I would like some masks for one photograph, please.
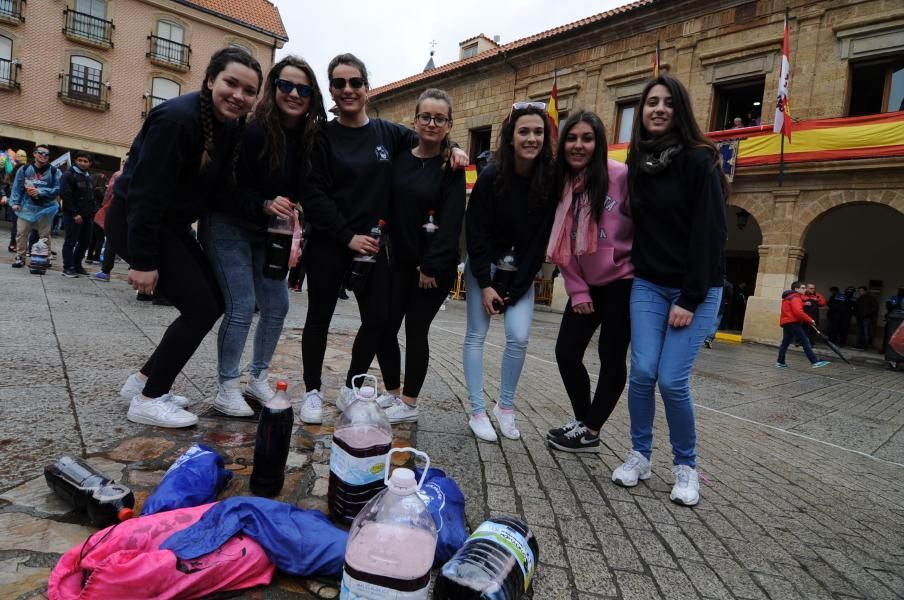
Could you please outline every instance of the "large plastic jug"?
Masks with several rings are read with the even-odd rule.
[[[419,483],[411,469],[397,468],[384,481],[387,487],[370,501],[353,521],[346,550],[340,599],[348,600],[427,600],[430,581],[430,572],[437,542],[437,534],[434,520],[418,492],[429,469],[429,456],[412,448],[392,449],[386,456],[385,473],[389,472],[391,455],[396,452],[410,452],[425,459],[426,467]]]
[[[383,410],[376,402],[377,379],[371,375],[356,375],[352,382],[356,398],[339,417],[334,431],[330,462],[330,472],[328,492],[328,507],[334,520],[350,524],[360,511],[384,486],[385,463],[392,444],[391,426]]]

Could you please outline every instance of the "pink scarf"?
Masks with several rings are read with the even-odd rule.
[[[586,180],[586,171],[582,171],[576,178],[567,177],[561,200],[557,208],[551,235],[547,250],[547,262],[563,266],[569,265],[571,255],[578,256],[595,253],[597,249],[598,229],[593,220],[589,200],[583,193]],[[575,210],[578,214],[575,220]]]

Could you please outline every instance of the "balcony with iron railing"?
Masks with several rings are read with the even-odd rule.
[[[146,118],[150,111],[167,100],[167,98],[158,97],[146,93],[144,96],[145,106],[144,110],[142,113],[142,118]]]
[[[18,76],[18,70],[21,66],[17,61],[4,59],[0,58],[0,90],[15,90],[20,88],[20,85],[17,80]]]
[[[25,0],[0,0],[0,22],[8,23],[16,25],[25,21],[25,20],[22,10]]]
[[[102,81],[102,74],[99,70],[87,68],[60,74],[60,90],[57,96],[65,103],[104,112],[110,108],[109,97],[110,86]]]
[[[63,12],[64,22],[63,33],[70,39],[102,48],[113,48],[112,34],[115,27],[112,21],[66,8]]]
[[[148,36],[149,44],[149,50],[146,55],[153,63],[162,66],[181,71],[186,71],[190,69],[190,61],[191,49],[190,45],[180,43],[152,34]]]

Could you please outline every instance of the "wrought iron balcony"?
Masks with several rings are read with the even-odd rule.
[[[0,0],[0,22],[4,22],[14,24],[18,24],[25,21],[22,11],[22,5],[24,4],[24,0]]]
[[[71,39],[91,44],[100,47],[109,48],[113,47],[112,35],[114,26],[112,21],[66,8],[63,12],[64,16],[63,33]]]
[[[144,97],[145,103],[145,109],[142,113],[142,118],[147,117],[151,110],[167,100],[167,98],[164,98],[146,94]]]
[[[109,85],[102,81],[102,72],[96,69],[84,67],[85,68],[74,69],[69,73],[60,73],[61,86],[58,95],[63,102],[96,110],[105,111],[109,109]]]
[[[5,59],[0,59],[0,89],[19,89],[20,85],[17,80],[18,70],[21,66],[18,62]]]
[[[191,49],[190,45],[184,44],[151,34],[148,36],[149,44],[149,50],[146,55],[153,63],[179,70],[185,71],[190,68],[190,61]]]

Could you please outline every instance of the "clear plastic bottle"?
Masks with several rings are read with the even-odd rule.
[[[273,497],[279,495],[284,484],[285,468],[290,448],[294,422],[294,416],[290,398],[287,393],[288,383],[281,380],[276,383],[276,394],[262,407],[257,433],[254,455],[254,463],[250,481],[250,489],[256,496]]]
[[[52,464],[44,467],[45,480],[53,491],[75,508],[86,511],[94,526],[102,527],[134,517],[134,494],[128,487],[116,483],[79,458],[64,455]]]
[[[425,459],[426,463],[420,482],[416,480],[414,472],[406,468],[397,468],[384,480],[387,487],[370,501],[353,521],[347,546],[340,597],[345,600],[369,599],[374,600],[388,599],[427,600],[430,581],[430,573],[437,542],[437,532],[433,518],[418,492],[429,468],[429,456],[412,448],[392,449],[386,456],[385,471],[388,475],[391,455],[396,452],[411,452]]]
[[[357,254],[353,257],[351,267],[349,272],[347,289],[356,293],[360,293],[365,288],[367,280],[377,260],[377,253],[370,253],[366,254]],[[369,235],[376,239],[381,251],[383,246],[383,237],[386,221],[380,218],[375,227],[371,228]]]
[[[421,226],[423,234],[423,251],[426,253],[436,236],[436,233],[439,228],[435,221],[435,210],[429,210],[428,212],[427,221]]]
[[[285,279],[288,273],[294,227],[293,219],[276,215],[272,215],[268,226],[263,273],[265,277],[278,280]]]
[[[349,525],[362,509],[384,486],[384,465],[392,444],[391,426],[383,410],[376,402],[377,379],[371,375],[356,375],[352,381],[356,399],[343,411],[336,424],[330,458],[330,472],[328,492],[328,505],[332,518]],[[370,382],[371,385],[358,385],[358,382]]]

